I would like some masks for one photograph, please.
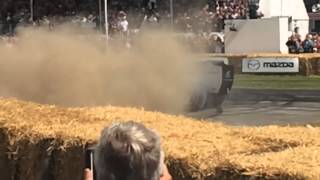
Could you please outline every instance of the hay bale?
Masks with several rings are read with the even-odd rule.
[[[11,175],[10,171],[9,160],[7,152],[8,142],[7,134],[5,129],[0,128],[0,163],[1,177],[4,179],[11,179]]]
[[[24,135],[22,130],[12,127],[10,128],[1,128],[2,132],[6,133],[7,137],[5,142],[6,148],[0,151],[7,155],[7,162],[6,166],[9,170],[7,172],[11,178],[15,179],[21,176],[25,179],[42,180],[46,175],[46,173],[50,171],[49,167],[49,163],[51,148],[52,144],[50,139],[41,138],[41,136],[30,133],[32,134],[25,133]],[[33,136],[32,140],[27,136]]]
[[[319,75],[320,73],[320,57],[314,57],[309,59],[311,66],[313,76],[314,75]]]
[[[66,180],[70,179],[71,176],[73,180],[74,179],[82,179],[82,172],[84,168],[84,149],[83,142],[75,140],[72,144],[65,145],[61,144],[60,143],[60,148],[56,149],[53,153],[51,167],[52,165],[51,172],[51,179],[58,180]],[[63,143],[63,141],[61,138],[61,143]],[[74,173],[77,172],[79,173]]]
[[[207,56],[216,57],[225,57],[229,59],[229,63],[233,65],[234,65],[236,75],[237,74],[241,74],[242,72],[242,60],[245,58],[271,58],[273,57],[278,58],[282,57],[291,58],[295,58],[295,57],[299,58],[299,74],[307,76],[317,74],[315,75],[320,75],[320,54],[318,53],[289,54],[273,53],[250,53],[246,54],[206,54]]]
[[[15,171],[13,175],[28,180],[40,176],[34,167],[45,166],[41,175],[45,174],[46,179],[81,179],[81,171],[83,167],[83,149],[86,142],[96,141],[100,135],[101,129],[114,121],[136,120],[160,132],[163,142],[163,146],[167,156],[167,162],[174,179],[284,179],[315,179],[320,178],[320,128],[311,129],[300,127],[280,127],[246,128],[227,127],[221,124],[198,121],[180,116],[173,116],[160,113],[128,108],[105,107],[85,108],[62,108],[31,103],[9,99],[0,99],[0,130],[7,129],[10,135],[7,139],[13,147],[24,147],[17,152],[16,167],[20,167],[19,171]],[[26,165],[31,168],[20,169]],[[45,153],[49,147],[51,153]],[[28,162],[33,158],[35,162]],[[30,158],[24,159],[29,154]],[[0,149],[2,155],[4,149]]]

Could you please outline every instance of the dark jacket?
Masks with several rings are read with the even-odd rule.
[[[314,51],[315,44],[314,43],[312,40],[304,40],[303,43],[303,48],[305,53],[313,53]]]

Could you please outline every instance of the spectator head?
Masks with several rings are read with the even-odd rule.
[[[297,39],[294,33],[288,38],[288,40],[292,40]]]
[[[307,34],[306,36],[306,40],[310,40],[314,37],[310,34]]]
[[[224,1],[222,6],[225,8],[227,8],[227,3],[225,2]]]
[[[312,37],[313,40],[316,40],[318,36],[317,34],[313,34]]]
[[[95,160],[98,180],[120,180],[124,179],[129,180],[158,180],[162,172],[163,156],[160,145],[160,137],[154,132],[148,129],[141,124],[133,122],[122,123],[114,124],[110,127],[104,129],[101,136],[99,143],[96,148],[96,153]]]
[[[118,14],[118,16],[121,17],[119,18],[124,17],[128,15],[123,11],[120,11]]]

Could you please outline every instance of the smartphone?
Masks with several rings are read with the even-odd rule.
[[[93,180],[96,180],[96,174],[94,164],[94,153],[95,149],[94,146],[87,145],[85,149],[85,169],[90,169],[93,173]]]

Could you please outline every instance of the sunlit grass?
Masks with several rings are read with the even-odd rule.
[[[320,76],[311,76],[289,75],[236,75],[235,77],[234,88],[240,88],[261,89],[294,89],[315,90],[319,90],[320,92]]]

